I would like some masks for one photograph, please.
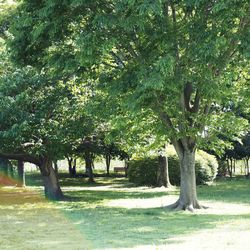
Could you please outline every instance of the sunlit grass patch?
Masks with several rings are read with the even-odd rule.
[[[248,249],[246,242],[247,236],[250,232],[250,206],[248,196],[249,180],[238,180],[217,182],[211,186],[203,186],[198,188],[199,197],[204,204],[210,207],[206,210],[199,210],[194,213],[186,212],[172,212],[162,207],[175,201],[178,197],[178,188],[171,189],[140,187],[130,187],[124,178],[112,182],[112,179],[99,178],[96,184],[89,186],[85,185],[79,185],[74,182],[63,187],[64,193],[72,198],[71,200],[56,202],[49,202],[44,198],[42,186],[30,187],[25,189],[10,187],[0,189],[0,219],[1,223],[0,232],[0,249],[31,249],[35,246],[40,246],[36,249],[144,249],[209,249],[213,248],[220,249],[235,249],[237,244],[243,249]],[[16,239],[12,240],[14,234]],[[233,234],[238,236],[233,238]]]

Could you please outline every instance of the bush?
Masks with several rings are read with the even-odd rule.
[[[129,162],[128,175],[129,181],[134,183],[138,185],[147,185],[152,186],[156,185],[157,175],[158,161],[157,157],[148,157],[146,158],[133,160]]]
[[[138,185],[144,185],[155,186],[157,181],[158,157],[148,157],[146,158],[136,159],[131,161],[129,165],[128,174],[129,181],[130,181]],[[216,176],[218,165],[217,161],[215,157],[203,151],[198,151],[196,155],[195,165],[196,171],[196,181],[197,185],[201,185],[213,180]],[[168,156],[169,176],[171,184],[176,185],[180,185],[180,175],[179,160],[176,154],[173,150],[168,150]]]

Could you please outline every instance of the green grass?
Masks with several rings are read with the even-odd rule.
[[[64,190],[65,194],[75,198],[71,201],[49,202],[42,197],[42,190],[38,187],[29,187],[24,190],[19,188],[0,188],[0,219],[1,223],[0,232],[0,249],[120,249],[124,248],[131,249],[211,249],[210,245],[217,249],[247,249],[247,236],[250,232],[250,180],[240,179],[219,181],[210,186],[198,187],[198,195],[201,201],[211,208],[194,213],[186,212],[173,212],[161,207],[160,202],[174,201],[178,196],[178,188],[167,191],[162,189],[144,188],[131,186],[124,178],[113,179],[104,177],[96,179],[96,184],[88,186],[85,179],[64,179],[60,182],[66,187]],[[37,176],[31,181],[28,175],[28,183],[40,184]],[[150,204],[149,208],[145,204]]]
[[[199,186],[197,190],[198,190],[198,194],[200,198],[205,199],[217,201],[221,201],[237,203],[245,203],[249,204],[250,202],[250,180],[243,177],[241,178],[237,178],[230,180],[231,179],[226,179],[217,181],[212,185],[208,187],[204,186]]]

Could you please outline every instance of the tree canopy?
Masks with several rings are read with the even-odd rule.
[[[161,136],[172,141],[180,160],[181,170],[181,189],[180,198],[174,206],[178,209],[193,209],[202,207],[197,200],[194,167],[195,150],[204,139],[204,130],[208,129],[210,135],[227,125],[227,131],[237,134],[235,129],[241,130],[241,124],[246,125],[242,118],[237,120],[229,108],[225,111],[224,107],[244,89],[249,89],[246,70],[249,66],[249,0],[221,1],[187,0],[183,1],[161,0],[154,1],[108,0],[37,1],[23,0],[19,6],[10,30],[11,36],[9,42],[12,58],[19,66],[31,65],[37,69],[62,80],[65,84],[74,78],[89,85],[94,95],[97,88],[110,97],[118,98],[120,103],[119,107],[135,116],[146,112],[148,119],[145,123],[154,118],[165,128],[155,132],[155,136]],[[240,103],[249,103],[249,97],[241,95]]]

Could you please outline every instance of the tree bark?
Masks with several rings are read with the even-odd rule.
[[[160,155],[158,158],[159,165],[157,173],[157,186],[161,187],[162,186],[169,187],[171,186],[169,178],[168,165],[168,161],[166,156],[164,156]]]
[[[69,175],[72,176],[72,164],[73,158],[67,158],[68,162],[68,165]]]
[[[18,181],[17,186],[20,187],[25,187],[25,175],[24,166],[24,162],[20,160],[18,160]]]
[[[183,154],[179,155],[180,161],[181,184],[180,187],[180,194],[179,198],[176,203],[172,204],[173,205],[168,206],[168,208],[172,208],[178,210],[185,210],[194,211],[194,209],[198,209],[205,208],[205,207],[200,205],[197,199],[196,183],[195,168],[195,150],[191,150],[186,148],[183,148],[182,153]]]
[[[128,158],[127,159],[126,158],[124,162],[125,174],[126,179],[128,176],[129,162],[129,158]]]
[[[233,173],[233,160],[231,157],[230,162],[230,179],[232,179]]]
[[[52,166],[52,162],[50,159],[46,158],[45,158],[39,166],[42,176],[44,184],[44,187],[45,197],[51,200],[60,200],[64,198],[63,194],[59,185],[58,178],[53,167]]]
[[[93,171],[92,166],[93,165],[91,156],[89,152],[86,152],[85,155],[85,163],[86,171],[88,175],[89,179],[88,180],[89,183],[93,183],[95,182],[94,179]]]
[[[75,159],[73,158],[67,158],[68,160],[69,173],[71,177],[75,177],[76,175],[76,157]]]
[[[249,177],[250,175],[249,162],[249,157],[247,157],[246,160],[246,177]]]
[[[8,167],[9,163],[8,159],[2,158],[0,158],[0,172],[2,172],[6,177],[8,174]]]
[[[106,154],[105,161],[106,159],[106,164],[107,176],[109,176],[110,172],[110,166],[111,158],[109,154]]]
[[[73,177],[77,176],[76,175],[76,157],[73,161],[72,174]]]
[[[55,172],[58,177],[58,166],[57,161],[54,161],[53,163]]]

